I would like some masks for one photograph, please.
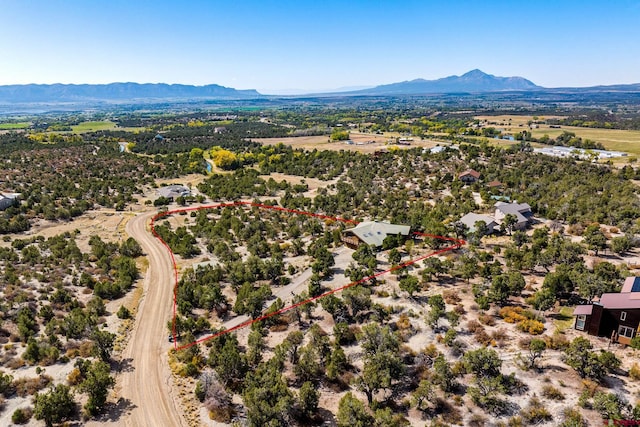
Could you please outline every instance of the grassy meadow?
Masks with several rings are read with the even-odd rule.
[[[631,130],[606,129],[563,126],[560,128],[550,128],[549,125],[538,125],[538,128],[533,129],[529,129],[527,125],[528,121],[533,120],[532,116],[501,115],[503,116],[478,116],[477,119],[486,120],[495,124],[488,125],[503,130],[508,133],[516,133],[525,130],[529,130],[534,138],[539,138],[546,134],[553,139],[565,131],[575,133],[577,137],[592,140],[600,143],[608,150],[627,152],[635,156],[640,156],[640,131]],[[546,117],[540,116],[537,120],[543,120],[552,116]]]
[[[0,123],[0,130],[12,130],[27,129],[32,124],[28,122],[19,122],[17,123]]]
[[[72,131],[75,133],[80,133],[97,131],[106,130],[111,130],[116,128],[116,124],[110,121],[87,121],[89,122],[84,122],[77,125],[72,126]]]

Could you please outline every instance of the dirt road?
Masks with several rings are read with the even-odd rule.
[[[147,227],[154,212],[137,216],[128,222],[126,227],[127,233],[139,242],[148,259],[149,265],[144,282],[144,296],[139,307],[135,323],[127,347],[122,354],[122,360],[127,367],[121,375],[120,381],[122,397],[131,410],[120,422],[128,426],[186,426],[187,424],[180,409],[176,404],[177,399],[172,394],[172,381],[168,363],[167,351],[169,350],[167,322],[171,319],[173,295],[174,275],[170,255],[164,246],[152,236]]]

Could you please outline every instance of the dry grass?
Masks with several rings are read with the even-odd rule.
[[[350,139],[355,143],[350,145],[343,142],[330,142],[328,136],[310,136],[275,138],[258,138],[253,140],[257,142],[268,145],[275,145],[281,143],[296,148],[338,151],[343,150],[356,151],[364,153],[372,153],[381,149],[394,147],[395,148],[406,149],[414,147],[432,147],[438,144],[433,141],[416,138],[412,141],[410,146],[398,146],[389,142],[394,140],[399,135],[396,133],[386,133],[382,135],[356,132],[350,131]],[[372,140],[374,143],[367,143]]]

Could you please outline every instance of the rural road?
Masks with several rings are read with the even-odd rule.
[[[178,399],[172,395],[172,380],[168,362],[167,322],[171,319],[173,298],[174,274],[172,260],[168,251],[159,240],[155,238],[147,228],[155,211],[135,216],[126,225],[127,233],[138,241],[147,257],[149,264],[144,280],[144,295],[137,312],[136,319],[127,346],[121,356],[125,367],[119,377],[120,403],[126,405],[126,410],[120,421],[124,426],[188,426],[178,403]],[[311,269],[308,269],[286,286],[277,290],[274,296],[290,302],[292,295],[302,293],[306,288],[305,284],[311,275]],[[341,246],[336,252],[336,267],[344,267],[350,259],[350,251]],[[227,329],[249,320],[247,316],[238,316],[223,325]]]
[[[146,228],[156,211],[139,215],[129,221],[126,226],[127,233],[138,241],[147,256],[149,264],[144,281],[144,296],[140,304],[128,344],[121,357],[126,367],[121,374],[120,382],[122,399],[127,402],[130,410],[121,421],[125,426],[186,426],[187,424],[177,403],[176,397],[172,395],[172,382],[167,353],[171,345],[167,341],[168,331],[166,326],[171,317],[173,298],[174,273],[169,252]]]

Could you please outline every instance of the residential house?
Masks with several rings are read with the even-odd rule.
[[[494,188],[499,189],[503,187],[505,185],[499,181],[495,180],[488,183],[487,182],[487,187],[492,189]]]
[[[443,152],[446,150],[452,150],[459,151],[459,150],[458,146],[453,144],[449,145],[439,145],[439,144],[435,146],[430,148],[423,148],[422,152],[425,153],[430,152],[431,154],[435,154]]]
[[[499,201],[494,204],[495,209],[494,218],[498,224],[502,224],[506,216],[510,214],[516,217],[516,222],[513,226],[513,229],[520,230],[525,229],[531,221],[533,215],[529,204],[525,203],[508,203]]]
[[[11,206],[15,205],[18,202],[20,194],[18,193],[6,193],[4,194],[0,194],[0,210],[5,210]]]
[[[458,178],[463,182],[466,184],[470,184],[474,183],[478,181],[480,177],[480,173],[472,169],[468,169],[459,174]]]
[[[614,341],[627,345],[630,344],[632,338],[637,335],[640,324],[640,277],[627,277],[620,293],[606,293],[601,296],[598,302],[586,305],[578,305],[573,313],[576,317],[574,328],[595,336],[609,337]]]
[[[410,226],[406,225],[396,225],[385,222],[369,221],[365,221],[360,223],[354,228],[344,230],[342,237],[342,241],[351,247],[356,247],[361,243],[378,247],[382,246],[384,240],[387,236],[400,234],[404,236],[408,236],[410,232]]]
[[[487,234],[491,234],[495,232],[495,228],[499,224],[491,216],[473,213],[469,213],[460,218],[458,222],[464,224],[470,232],[476,232],[476,222],[481,221],[485,223],[487,227]]]
[[[182,185],[169,185],[159,188],[157,191],[158,195],[172,201],[179,197],[186,197],[191,194],[190,189]]]

